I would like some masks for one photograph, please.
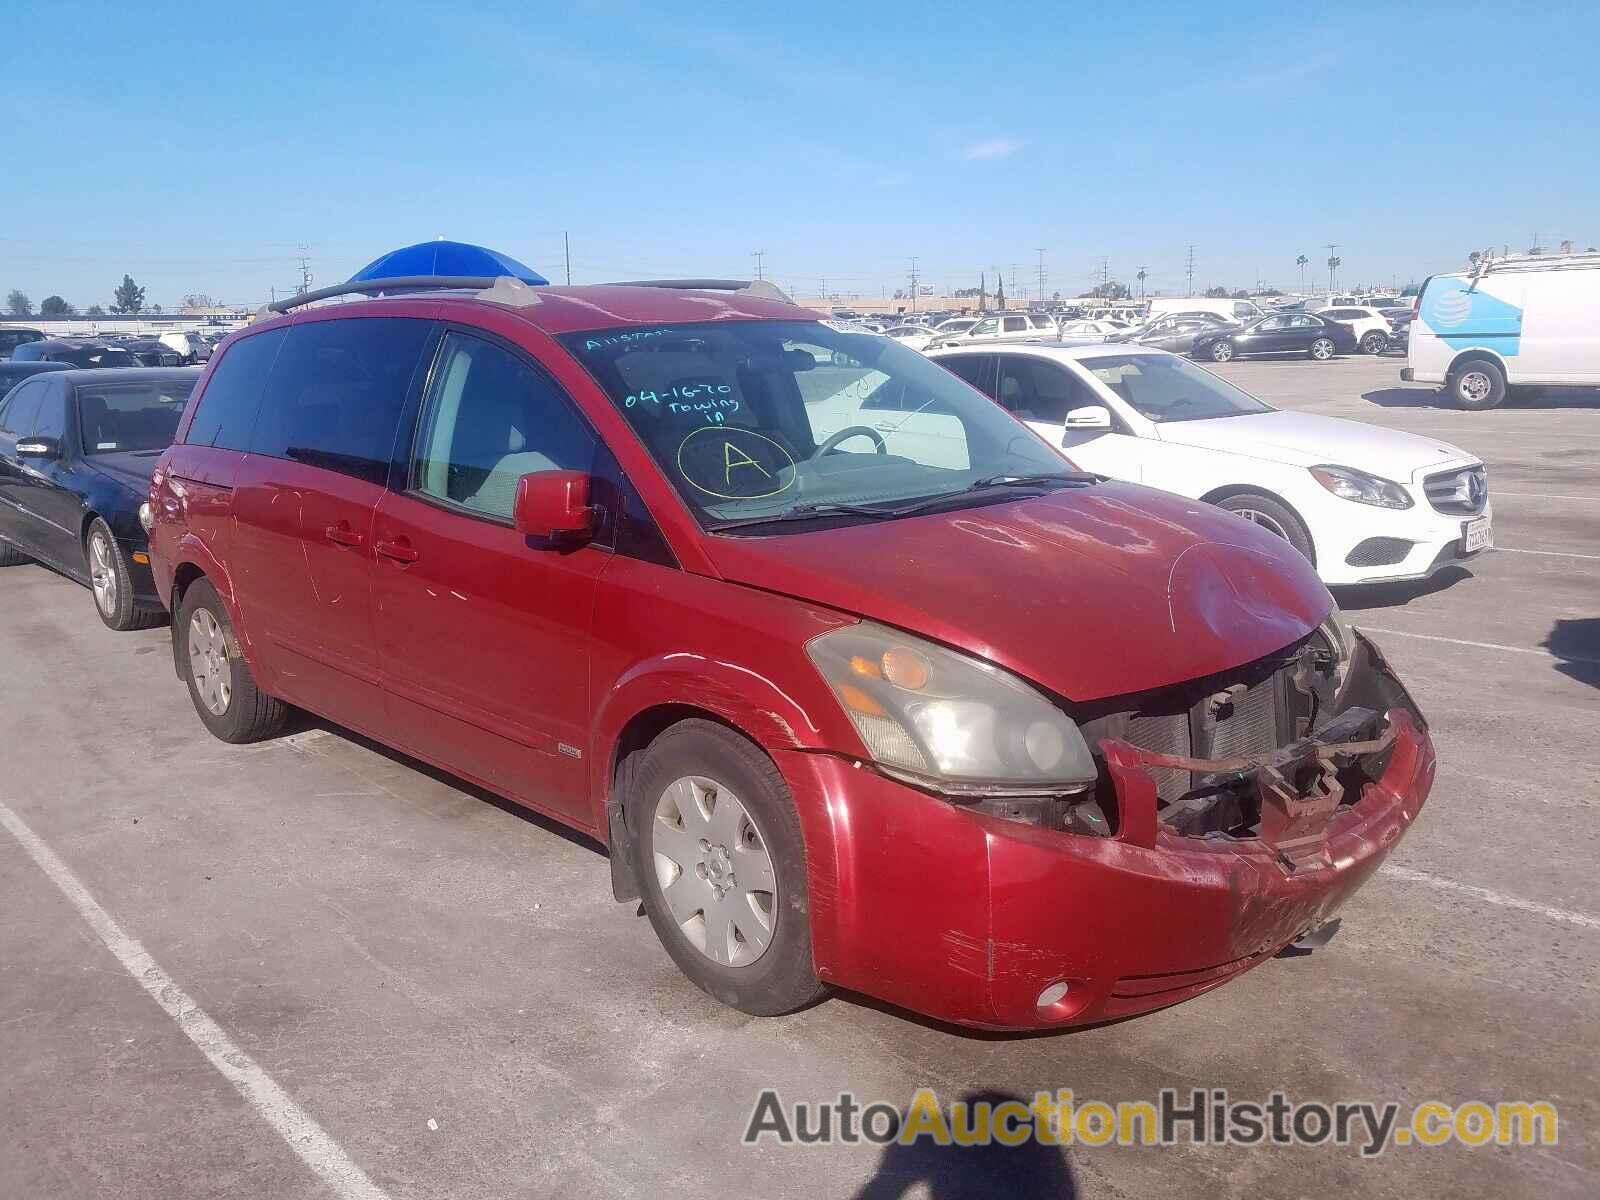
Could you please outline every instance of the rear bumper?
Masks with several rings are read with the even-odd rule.
[[[1253,967],[1332,915],[1374,872],[1420,810],[1433,781],[1435,752],[1422,724],[1395,708],[1396,739],[1382,774],[1328,823],[1319,853],[1288,867],[1264,842],[1192,839],[1155,826],[1143,837],[1126,821],[1115,839],[1079,836],[993,818],[940,801],[840,759],[792,751],[775,755],[796,796],[806,833],[816,963],[823,978],[943,1020],[982,1028],[1033,1029],[1093,1023],[1161,1008],[1198,995]],[[1067,982],[1066,996],[1044,1008],[1036,1003],[1045,987]]]

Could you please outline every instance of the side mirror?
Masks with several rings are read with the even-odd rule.
[[[1081,429],[1109,429],[1111,425],[1111,416],[1109,410],[1102,406],[1095,405],[1077,408],[1069,411],[1065,419],[1065,425],[1068,430]]]
[[[53,460],[60,457],[61,449],[60,439],[53,437],[30,437],[16,442],[16,452],[19,459]]]
[[[590,478],[585,472],[570,470],[546,470],[522,475],[518,480],[513,509],[514,528],[526,536],[548,539],[584,540],[593,533],[594,511],[589,502]]]

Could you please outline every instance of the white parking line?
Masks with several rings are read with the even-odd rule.
[[[1357,628],[1362,631],[1477,648],[1534,656],[1566,662],[1576,662],[1593,665],[1600,665],[1600,658],[1580,655],[1557,655],[1544,649],[1511,646],[1502,644],[1445,637],[1359,624]]]
[[[1575,558],[1573,559],[1600,561],[1600,555],[1566,552],[1556,552],[1506,547],[1495,547],[1496,550],[1508,553],[1541,556]]]
[[[1492,904],[1532,913],[1554,920],[1592,929],[1600,929],[1600,918],[1579,912],[1546,905],[1444,877],[1395,865],[1385,864],[1378,870],[1380,875],[1474,897]]]
[[[333,1139],[172,980],[135,939],[129,937],[47,845],[6,805],[0,802],[0,824],[5,827],[78,912],[111,953],[211,1063],[302,1160],[343,1200],[389,1200],[387,1193],[374,1184]]]
[[[1512,492],[1495,489],[1493,493],[1493,497],[1509,496],[1519,498],[1529,498],[1562,501],[1591,502],[1600,502],[1600,496],[1583,496]]]

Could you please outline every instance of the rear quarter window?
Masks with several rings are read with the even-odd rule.
[[[197,402],[197,407],[184,438],[184,444],[210,446],[241,451],[248,450],[267,376],[288,330],[279,328],[237,340],[227,349],[213,370]]]
[[[391,317],[364,317],[318,321],[291,327],[268,375],[249,449],[255,454],[292,460],[357,477],[379,485],[386,482],[401,415],[435,324],[429,320]]]

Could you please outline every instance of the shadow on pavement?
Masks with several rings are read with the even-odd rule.
[[[1600,618],[1558,619],[1543,644],[1558,661],[1556,669],[1569,677],[1593,687],[1600,688]]]
[[[1521,388],[1511,389],[1500,409],[1600,409],[1600,390]],[[1437,408],[1461,412],[1446,395],[1432,386],[1384,387],[1363,393],[1362,399],[1383,408]]]
[[[1334,590],[1340,609],[1347,613],[1402,607],[1415,600],[1431,596],[1474,576],[1463,566],[1453,565],[1442,568],[1428,579],[1411,582],[1341,586]]]
[[[935,1200],[987,1200],[996,1196],[1021,1200],[1072,1200],[1079,1195],[1065,1151],[1059,1146],[1045,1145],[1031,1137],[1014,1148],[996,1144],[966,1146],[937,1144],[927,1137],[906,1145],[896,1143],[886,1146],[874,1177],[855,1194],[853,1200],[896,1200],[914,1193]],[[1027,1110],[1028,1101],[1010,1092],[978,1091],[964,1094],[959,1100],[969,1107],[986,1103],[992,1107],[1012,1102]]]

